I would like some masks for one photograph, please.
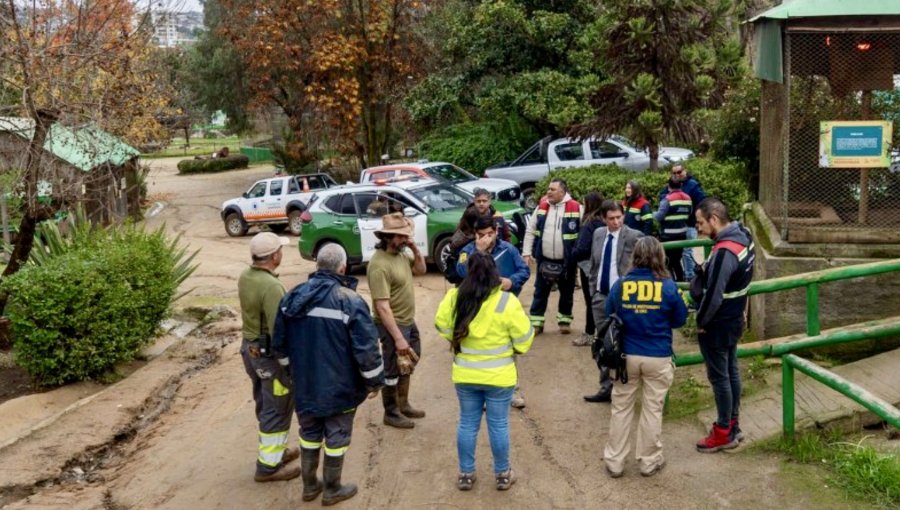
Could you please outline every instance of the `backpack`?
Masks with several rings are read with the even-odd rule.
[[[625,384],[629,381],[626,367],[626,356],[623,352],[624,336],[623,324],[621,320],[616,314],[612,314],[597,326],[596,333],[592,346],[592,356],[599,368],[606,367],[616,372],[613,380],[618,380]]]

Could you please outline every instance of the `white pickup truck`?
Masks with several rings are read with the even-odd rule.
[[[266,224],[273,232],[280,233],[287,229],[294,235],[300,235],[302,226],[301,215],[306,208],[310,198],[315,192],[337,186],[336,182],[325,173],[301,175],[284,175],[257,181],[241,197],[225,201],[222,206],[221,216],[224,223],[226,232],[229,236],[236,237],[245,236],[251,226]]]
[[[629,170],[639,171],[646,170],[650,165],[650,158],[644,150],[636,146],[626,138],[614,135],[604,140],[600,140],[592,138],[583,140],[565,138],[553,139],[547,137],[534,144],[514,161],[499,164],[486,169],[484,175],[493,178],[509,179],[516,182],[520,185],[526,209],[530,210],[536,207],[538,201],[534,194],[535,185],[552,171],[564,168],[569,168],[613,164]],[[659,164],[664,165],[694,157],[692,150],[672,147],[660,147]]]

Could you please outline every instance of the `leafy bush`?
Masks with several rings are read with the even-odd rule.
[[[630,180],[636,180],[641,184],[644,194],[654,207],[658,205],[658,193],[665,187],[670,174],[666,170],[655,172],[635,172],[623,169],[615,165],[596,165],[583,168],[560,170],[541,180],[536,187],[536,192],[541,195],[545,193],[551,177],[560,177],[568,183],[572,196],[580,200],[587,192],[598,191],[606,198],[623,199],[625,183]],[[704,158],[688,160],[685,164],[689,171],[701,184],[707,196],[713,196],[722,200],[732,214],[737,215],[744,203],[750,200],[745,167],[741,164],[733,162],[714,162]]]
[[[178,240],[168,241],[162,229],[149,233],[134,227],[125,227],[115,231],[82,228],[67,242],[55,237],[44,245],[35,247],[43,256],[3,282],[1,289],[10,296],[6,309],[13,335],[15,360],[40,384],[53,385],[98,377],[112,369],[115,364],[133,359],[142,347],[147,344],[176,296],[177,287],[195,268],[191,263],[194,255],[186,256],[185,249],[177,247]],[[44,229],[57,229],[53,223]]]
[[[537,139],[537,134],[520,120],[512,116],[505,121],[457,124],[442,128],[434,132],[422,141],[420,149],[422,157],[435,161],[446,161],[464,168],[477,175],[482,175],[485,169],[494,164],[514,159],[526,148]]]
[[[209,173],[225,171],[235,169],[247,168],[249,163],[249,159],[246,155],[240,154],[235,154],[225,157],[201,159],[188,159],[180,161],[177,166],[180,174],[203,173]]]

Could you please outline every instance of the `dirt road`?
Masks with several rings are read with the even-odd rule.
[[[450,357],[445,343],[433,332],[432,317],[447,287],[440,275],[432,274],[416,280],[417,316],[423,335],[423,358],[416,372],[411,400],[429,414],[408,432],[382,426],[380,400],[367,401],[359,410],[344,477],[361,485],[359,496],[342,504],[344,508],[808,508],[850,508],[852,504],[818,496],[816,491],[800,490],[783,475],[779,459],[749,450],[711,455],[697,454],[692,445],[705,429],[695,421],[667,422],[663,430],[668,466],[661,474],[645,480],[631,462],[624,478],[613,480],[606,477],[601,457],[609,419],[608,405],[584,403],[581,394],[594,391],[597,377],[586,348],[571,347],[569,337],[558,335],[552,322],[520,364],[521,380],[528,407],[511,412],[512,463],[520,479],[510,492],[500,493],[493,488],[486,432],[481,433],[477,455],[479,480],[472,492],[462,493],[455,489],[456,464],[455,431],[458,408],[450,377]],[[234,341],[223,347],[216,361],[181,381],[164,413],[118,446],[116,454],[90,481],[59,483],[10,504],[8,508],[205,509],[275,509],[319,506],[300,502],[301,481],[262,485],[253,482],[256,435],[249,385]],[[261,169],[187,177],[175,175],[173,161],[156,160],[149,190],[167,205],[149,224],[165,224],[199,252],[200,268],[185,286],[195,290],[182,304],[236,304],[236,276],[248,264],[248,238],[227,238],[218,214],[222,200],[236,196],[268,171]],[[296,248],[287,249],[280,274],[288,288],[304,280],[313,265],[301,259]],[[582,326],[583,304],[576,296],[576,328]],[[528,284],[521,298],[526,305],[531,301],[532,285]],[[359,291],[368,298],[364,273]],[[553,303],[547,317],[556,316]],[[57,430],[61,441],[67,431]]]

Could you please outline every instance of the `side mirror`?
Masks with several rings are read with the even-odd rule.
[[[414,217],[420,214],[420,212],[416,209],[412,207],[407,207],[403,209],[404,216],[409,217]]]
[[[248,192],[244,192],[242,195],[242,197],[246,199],[249,198],[249,194]]]

